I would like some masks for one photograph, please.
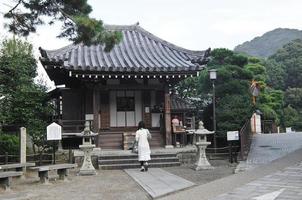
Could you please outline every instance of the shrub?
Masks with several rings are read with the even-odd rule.
[[[0,137],[0,154],[2,155],[6,152],[8,152],[8,154],[15,155],[19,154],[19,138],[16,136],[15,135],[1,134]]]

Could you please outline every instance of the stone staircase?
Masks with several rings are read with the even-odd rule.
[[[99,134],[98,145],[102,149],[113,149],[118,150],[123,149],[123,134],[118,132],[107,132],[105,133]]]
[[[100,170],[101,169],[107,170],[118,169],[122,169],[137,168],[141,167],[138,161],[138,155],[136,154],[130,154],[128,155],[114,155],[100,156],[98,160]],[[165,167],[180,166],[181,163],[180,163],[178,158],[177,158],[176,154],[168,153],[162,153],[160,154],[151,154],[151,161],[148,162],[150,167],[153,168],[160,168]]]
[[[124,149],[123,132],[112,132],[114,131],[110,132],[102,133],[97,137],[99,137],[98,144],[98,146],[102,148],[103,149]],[[164,146],[163,139],[163,138],[159,131],[153,130],[150,131],[152,138],[149,142],[151,148],[157,148],[162,147]],[[130,139],[129,137],[129,142],[134,140],[135,134],[135,132],[132,133],[134,134]]]

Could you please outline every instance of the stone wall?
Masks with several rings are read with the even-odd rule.
[[[177,156],[182,165],[190,165],[195,163],[196,161],[196,152],[181,152],[177,154]]]

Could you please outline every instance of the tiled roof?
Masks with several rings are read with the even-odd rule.
[[[62,67],[68,70],[86,71],[119,72],[171,72],[194,71],[202,69],[203,65],[207,63],[210,50],[202,51],[192,51],[176,46],[153,35],[137,25],[124,26],[106,25],[105,28],[110,31],[121,31],[123,37],[122,41],[109,52],[104,52],[104,45],[96,45],[86,46],[82,44],[74,45],[70,45],[57,50],[45,50],[40,47],[41,57],[41,61],[44,66],[50,64]]]
[[[188,110],[192,110],[196,109],[196,107],[190,103],[186,101],[186,100],[179,97],[178,95],[174,94],[172,95],[171,96],[171,110],[174,111]]]

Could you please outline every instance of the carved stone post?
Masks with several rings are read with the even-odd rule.
[[[20,163],[26,163],[26,129],[25,127],[21,127],[20,130]]]

